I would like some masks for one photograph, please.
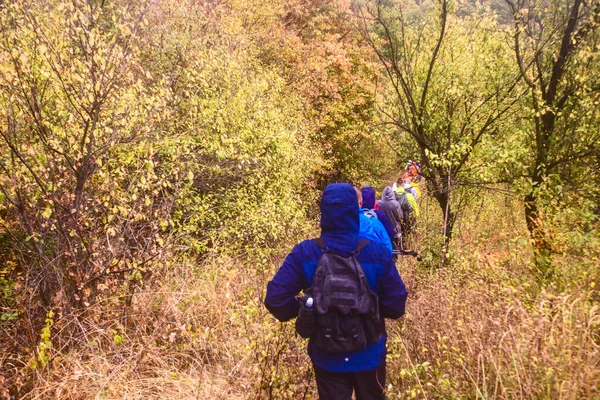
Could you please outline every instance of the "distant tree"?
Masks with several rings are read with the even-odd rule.
[[[423,172],[428,184],[444,215],[443,231],[447,241],[451,238],[457,213],[451,202],[452,190],[458,180],[467,181],[472,173],[470,158],[474,151],[487,136],[496,134],[498,125],[518,99],[517,86],[519,79],[509,66],[509,49],[503,41],[494,16],[485,13],[462,18],[453,16],[451,3],[447,0],[441,0],[426,7],[405,6],[401,1],[378,0],[354,3],[359,23],[359,29],[379,58],[386,84],[382,86],[381,112],[383,123],[391,129],[396,146],[406,143],[416,144],[424,167]]]
[[[529,137],[532,154],[531,159],[522,161],[527,164],[530,186],[524,200],[527,226],[540,255],[548,255],[549,244],[543,228],[543,198],[548,191],[549,177],[570,164],[586,163],[590,165],[600,154],[599,101],[600,97],[600,1],[571,0],[567,1],[506,0],[514,16],[514,25],[512,47],[520,75],[527,86],[525,122],[522,128]]]
[[[323,164],[316,174],[320,187],[332,181],[348,180],[357,181],[377,178],[390,169],[394,162],[393,155],[380,139],[372,128],[376,112],[375,102],[377,65],[367,44],[347,17],[350,11],[349,3],[338,0],[292,0],[244,1],[230,0],[231,6],[241,14],[247,36],[257,47],[258,55],[266,65],[277,66],[292,89],[305,100],[305,108],[301,112],[306,114],[315,125],[310,138],[319,150]],[[373,163],[373,155],[377,156],[378,161]]]

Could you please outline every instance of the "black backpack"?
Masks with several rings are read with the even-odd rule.
[[[380,339],[384,331],[383,322],[380,318],[378,298],[371,290],[367,281],[362,267],[358,260],[358,254],[370,242],[365,239],[360,239],[354,251],[347,258],[335,253],[328,248],[322,238],[314,240],[323,251],[316,267],[312,285],[300,300],[301,304],[299,314],[296,323],[296,330],[303,337],[313,339],[316,346],[325,352],[335,354],[347,353],[365,349],[368,344],[377,343]],[[307,304],[308,298],[312,298],[312,304]]]

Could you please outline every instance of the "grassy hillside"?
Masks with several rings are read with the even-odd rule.
[[[439,269],[428,261],[427,239],[433,236],[426,217],[419,225],[424,263],[418,263],[411,258],[402,258],[396,263],[410,291],[406,316],[398,321],[388,321],[388,398],[556,398],[573,399],[598,397],[600,312],[593,299],[597,292],[590,283],[567,289],[538,285],[532,274],[532,254],[517,201],[503,195],[486,193],[487,200],[464,217],[451,247],[451,268]],[[316,398],[316,390],[304,341],[297,336],[291,323],[280,324],[261,306],[266,284],[281,262],[285,252],[299,238],[291,238],[279,255],[263,261],[210,254],[199,264],[174,263],[155,286],[136,293],[130,316],[134,321],[126,328],[109,316],[98,315],[85,343],[69,351],[59,351],[51,367],[36,372],[34,389],[28,398],[208,398],[221,399],[280,398]],[[572,268],[577,268],[577,259],[566,257]]]

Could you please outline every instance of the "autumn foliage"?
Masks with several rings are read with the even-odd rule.
[[[318,193],[333,180],[374,185],[379,191],[397,177],[409,158],[423,161],[422,211],[412,244],[423,254],[423,264],[401,259],[398,266],[411,291],[406,319],[389,325],[388,390],[389,398],[597,398],[600,356],[598,296],[600,145],[599,14],[598,2],[456,2],[452,1],[238,0],[18,0],[0,3],[0,346],[0,398],[314,398],[316,393],[305,345],[288,324],[277,324],[261,305],[266,283],[293,242],[316,234],[318,226]],[[554,96],[546,91],[554,76]]]

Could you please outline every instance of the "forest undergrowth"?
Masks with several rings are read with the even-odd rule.
[[[600,363],[600,313],[589,281],[571,282],[570,288],[544,284],[535,278],[526,228],[520,215],[515,215],[515,202],[503,195],[494,195],[463,218],[451,247],[450,267],[441,268],[433,263],[437,259],[426,246],[433,235],[432,215],[425,216],[420,225],[420,249],[426,260],[419,264],[411,258],[402,258],[397,264],[410,292],[406,316],[397,321],[388,321],[388,369],[387,394],[389,398],[489,398],[510,399],[519,398],[574,399],[599,397]],[[316,389],[304,341],[296,335],[292,323],[278,323],[262,305],[266,283],[281,263],[281,256],[261,261],[219,256],[214,253],[198,263],[183,260],[164,272],[159,285],[140,291],[135,296],[127,330],[113,318],[104,317],[79,345],[55,357],[51,365],[35,371],[35,385],[26,398],[94,398],[231,399],[276,398],[301,399],[316,398]],[[574,266],[578,259],[568,257],[562,261]]]
[[[424,259],[401,258],[397,264],[410,292],[406,317],[388,323],[388,398],[600,399],[600,258],[600,69],[600,6],[597,0],[537,1],[371,0],[111,0],[0,1],[0,345],[0,399],[142,399],[315,399],[316,389],[305,342],[297,336],[292,323],[280,324],[262,306],[266,285],[295,243],[318,233],[318,194],[330,182],[372,183],[381,193],[383,176],[395,181],[411,159],[421,162],[421,213],[412,245]]]

